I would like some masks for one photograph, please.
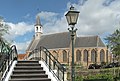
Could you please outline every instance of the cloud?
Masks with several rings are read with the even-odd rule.
[[[25,51],[29,44],[31,40],[27,40],[28,39],[28,37],[23,35],[27,35],[25,34],[29,33],[34,31],[34,25],[23,22],[20,22],[16,24],[9,22],[5,23],[8,24],[10,26],[9,33],[10,34],[7,34],[3,37],[10,42],[11,42],[12,45],[16,45],[17,47],[18,52],[21,53],[25,53]],[[20,39],[19,38],[19,42],[17,41],[18,39],[15,39],[20,37],[20,36],[27,37],[25,38]],[[26,39],[26,41],[22,42],[24,39]]]
[[[27,18],[31,17],[30,16],[29,12],[27,15],[23,16],[23,18],[27,19]]]
[[[72,4],[76,9],[76,10],[80,11],[80,13],[78,21],[75,27],[78,29],[77,34],[80,35],[98,35],[98,34],[102,36],[112,32],[116,29],[117,29],[120,23],[120,4],[120,0],[79,0],[78,3],[74,3]],[[68,25],[65,17],[65,13],[68,11],[67,9],[69,9],[71,3],[69,2],[68,2],[66,10],[66,11],[63,12],[59,14],[59,13],[43,11],[37,14],[38,15],[40,16],[40,19],[43,26],[43,34],[46,34],[60,32],[68,32],[68,30],[67,30],[69,26]],[[16,24],[12,23],[8,23],[11,27],[10,34],[11,35],[7,37],[9,38],[13,38],[14,39],[16,37],[21,36],[27,33],[34,31],[34,26],[30,24],[28,24],[24,22],[20,22]],[[15,44],[16,44],[19,50],[20,51],[25,50],[30,41],[27,41],[23,43],[22,42],[20,43],[16,42]]]
[[[22,43],[14,42],[13,45],[16,45],[17,49],[17,50],[19,53],[20,54],[25,53],[26,49],[31,41],[28,41],[24,42],[20,42]]]
[[[118,28],[119,27],[116,27],[120,21],[120,19],[118,18],[120,14],[120,8],[120,4],[117,3],[120,3],[120,1],[110,0],[79,0],[77,4],[73,3],[72,5],[77,9],[75,10],[79,10],[80,11],[79,20],[78,18],[78,23],[76,24],[76,28],[78,29],[77,33],[80,35],[98,35],[98,34],[100,35],[105,33],[106,32],[110,33],[114,30]],[[64,15],[66,12],[63,13],[61,17],[57,17],[62,14],[51,12],[40,12],[39,14],[42,20],[46,21],[43,26],[44,32],[45,33],[50,33],[61,32],[68,31],[67,29],[68,27],[65,16]],[[67,6],[67,10],[69,8],[71,3],[69,2],[68,2]],[[105,5],[103,4],[107,4],[107,6]]]
[[[110,33],[114,30],[118,28],[117,25],[118,25],[120,21],[119,19],[120,11],[119,12],[120,8],[119,5],[120,7],[119,1],[120,3],[120,1],[116,0],[79,0],[78,3],[73,3],[73,4],[69,2],[68,1],[67,8],[65,9],[69,9],[70,5],[72,4],[76,9],[80,11],[79,20],[78,18],[78,23],[76,24],[76,28],[78,29],[77,33],[80,35],[98,35],[98,34],[100,35],[105,33],[106,32]],[[41,20],[42,20],[41,23],[43,23],[43,28],[44,32],[43,32],[44,34],[60,32],[64,32],[69,31],[66,29],[70,26],[67,25],[66,17],[65,19],[65,14],[67,10],[66,10],[62,15],[58,13],[52,12],[42,11],[36,15],[39,15]]]
[[[9,22],[6,23],[11,27],[9,31],[9,34],[5,35],[5,38],[9,39],[7,40],[12,40],[10,39],[14,40],[16,37],[21,36],[27,33],[34,31],[34,26],[30,24],[28,24],[24,22],[20,22],[16,24]]]
[[[80,5],[84,5],[87,0],[79,0],[79,3]]]
[[[104,6],[108,6],[113,2],[116,0],[106,0],[103,4]]]
[[[48,22],[54,19],[55,20],[58,14],[53,12],[51,12],[43,11],[37,14],[38,15],[39,15],[41,19],[46,20],[44,21]]]
[[[106,32],[111,32],[116,29],[117,22],[120,21],[120,20],[116,21],[116,17],[119,13],[120,15],[120,10],[119,12],[120,7],[119,8],[115,6],[120,6],[120,4],[118,4],[117,0],[115,3],[115,0],[113,5],[111,0],[111,5],[107,6],[104,6],[103,3],[105,3],[104,0],[88,0],[83,6],[79,6],[79,4],[77,4],[73,5],[77,8],[76,9],[80,11],[80,14],[77,26],[78,30],[78,32],[80,35],[83,34],[89,34],[87,35],[91,34],[89,35],[94,34],[92,35],[100,34],[104,34]]]
[[[60,32],[67,31],[67,27],[66,23],[67,23],[64,16],[63,15],[60,17],[59,13],[49,12],[41,12],[37,14],[39,15],[41,20],[44,20],[41,22],[45,22],[43,25],[43,32],[44,34],[53,33]]]

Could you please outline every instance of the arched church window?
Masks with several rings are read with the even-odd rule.
[[[67,53],[64,49],[63,52],[63,62],[67,62]]]
[[[96,55],[96,51],[93,49],[91,52],[91,62],[95,62],[96,60],[95,61]]]
[[[76,59],[77,63],[79,61],[81,61],[81,52],[82,51],[78,50],[76,52]]]
[[[103,49],[100,51],[100,62],[104,62],[105,58],[105,53]]]
[[[83,56],[84,60],[83,58],[84,62],[88,62],[88,51],[86,50],[84,50],[84,58]]]
[[[56,59],[58,59],[58,54],[54,49],[53,54]]]

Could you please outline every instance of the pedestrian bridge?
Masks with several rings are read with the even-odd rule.
[[[0,41],[0,81],[66,81],[65,79],[65,75],[64,68],[57,60],[45,47],[41,46],[40,47],[40,48],[34,50],[28,55],[27,55],[23,61],[20,61],[16,58],[18,58],[18,55],[17,50],[15,45],[11,46],[11,47],[6,44],[2,41]]]

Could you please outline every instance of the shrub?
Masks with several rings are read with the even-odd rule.
[[[111,74],[98,74],[94,75],[89,75],[85,77],[81,76],[76,76],[76,80],[75,81],[88,81],[86,80],[91,81],[89,80],[94,81],[98,80],[99,81],[101,79],[102,80],[103,79],[109,81],[114,81],[114,76]],[[83,80],[83,79],[84,79],[85,80]]]
[[[114,81],[114,78],[112,74],[97,74],[95,75],[91,75],[87,76],[86,80],[87,79],[92,79],[90,80],[99,79],[107,79],[109,81]]]

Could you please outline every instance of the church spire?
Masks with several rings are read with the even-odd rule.
[[[38,16],[37,14],[36,20],[36,24],[34,25],[41,25],[40,20],[39,14]]]
[[[35,29],[35,38],[40,38],[40,37],[42,33],[42,26],[40,20],[40,16],[38,14],[36,18]]]

